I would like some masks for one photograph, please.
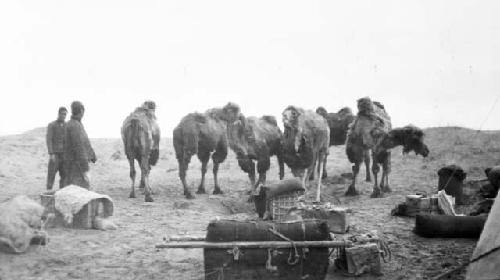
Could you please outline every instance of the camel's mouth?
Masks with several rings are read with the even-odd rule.
[[[424,158],[428,156],[429,152],[430,152],[428,148],[425,144],[422,144],[415,147],[416,146],[405,146],[403,150],[404,155],[405,154],[408,154],[409,152],[414,151],[416,155],[420,155],[424,157]]]

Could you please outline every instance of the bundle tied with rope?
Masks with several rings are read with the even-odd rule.
[[[219,220],[211,222],[208,226],[206,240],[208,242],[261,241],[289,241],[291,244],[290,248],[281,249],[273,248],[241,248],[235,247],[231,249],[204,249],[206,279],[219,279],[220,275],[211,272],[222,270],[224,276],[231,279],[246,275],[252,275],[264,279],[272,279],[277,276],[286,279],[302,279],[306,276],[310,279],[323,279],[327,272],[329,261],[329,248],[300,248],[293,243],[299,241],[330,241],[329,231],[326,222],[318,220],[311,220],[296,222],[275,223],[260,221],[245,221]]]

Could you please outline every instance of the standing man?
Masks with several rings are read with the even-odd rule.
[[[49,155],[47,182],[46,189],[51,191],[55,180],[56,173],[59,172],[59,188],[63,187],[64,174],[63,161],[63,157],[66,125],[65,121],[67,113],[67,109],[64,107],[60,107],[58,111],[58,115],[57,120],[50,123],[47,128],[46,138],[46,142]]]
[[[85,110],[83,104],[78,101],[74,101],[71,105],[71,109],[72,115],[66,126],[66,132],[64,154],[65,177],[64,186],[72,184],[89,189],[90,186],[89,173],[89,162],[95,163],[96,157],[86,132],[81,122]]]

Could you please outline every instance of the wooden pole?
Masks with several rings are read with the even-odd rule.
[[[163,244],[156,245],[155,248],[159,249],[170,248],[199,248],[222,249],[231,249],[235,247],[241,248],[290,248],[294,247],[301,248],[306,247],[319,248],[323,248],[346,247],[352,246],[352,243],[348,241],[294,241],[293,243],[288,241],[239,241],[237,242],[174,242]]]

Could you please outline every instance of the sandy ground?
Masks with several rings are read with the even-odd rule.
[[[248,178],[238,167],[234,154],[230,153],[220,170],[220,183],[225,194],[220,196],[199,195],[193,200],[187,200],[183,197],[171,140],[165,138],[161,144],[161,159],[151,172],[151,182],[154,192],[154,203],[144,203],[142,195],[135,199],[128,199],[129,190],[128,165],[122,151],[121,139],[91,139],[99,160],[91,168],[91,179],[94,190],[111,196],[115,203],[114,220],[119,228],[114,231],[64,229],[49,229],[50,243],[46,246],[32,246],[27,253],[16,255],[0,253],[0,279],[181,279],[204,279],[202,249],[186,249],[157,250],[153,247],[166,236],[186,233],[203,234],[209,221],[217,217],[223,218],[256,217],[252,204],[247,204],[245,191],[249,189]],[[358,185],[361,195],[353,198],[343,197],[348,182],[339,182],[335,179],[339,174],[352,171],[342,147],[331,147],[328,162],[329,177],[324,184],[325,201],[332,196],[338,197],[343,205],[352,209],[351,226],[357,229],[376,230],[385,238],[393,253],[393,261],[383,264],[383,275],[378,277],[369,275],[356,279],[429,279],[447,270],[455,268],[468,260],[477,240],[463,239],[428,239],[419,237],[412,233],[415,219],[391,216],[389,211],[407,195],[418,191],[430,193],[437,189],[437,169],[447,164],[456,163],[462,166],[468,174],[468,178],[482,178],[482,168],[500,163],[500,132],[480,132],[457,128],[435,128],[426,130],[431,154],[425,159],[411,155],[401,156],[401,148],[393,151],[392,170],[390,181],[393,192],[385,198],[370,200],[371,184],[361,180]],[[35,199],[44,191],[48,157],[46,153],[43,129],[35,129],[24,134],[0,137],[0,203],[18,194],[26,194]],[[188,180],[194,192],[200,179],[200,163],[193,157],[188,176]],[[279,173],[274,159],[268,178],[269,182],[277,181]],[[206,190],[211,192],[213,188],[212,173],[208,172]],[[461,271],[451,279],[462,279],[465,271]],[[343,279],[337,274],[330,274],[327,279]],[[287,167],[286,178],[292,176]],[[360,177],[365,178],[362,170]]]

